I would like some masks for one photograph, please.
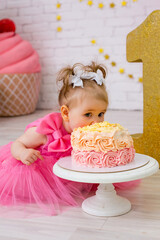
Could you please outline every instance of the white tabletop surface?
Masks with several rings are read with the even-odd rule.
[[[93,183],[107,183],[124,182],[139,179],[144,178],[153,174],[157,172],[159,168],[159,165],[157,161],[151,157],[146,155],[136,153],[135,156],[134,162],[131,163],[124,166],[120,166],[112,168],[106,168],[104,173],[104,169],[96,169],[88,168],[87,172],[85,167],[78,167],[76,170],[72,163],[71,157],[69,157],[61,159],[54,165],[53,170],[55,174],[59,177],[69,180],[80,182]],[[64,161],[68,163],[65,165]]]

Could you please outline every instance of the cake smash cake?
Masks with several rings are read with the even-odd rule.
[[[132,138],[129,133],[127,129],[123,128],[120,124],[111,124],[105,120],[104,122],[96,123],[92,125],[78,128],[74,129],[71,135],[71,144],[73,149],[72,152],[72,163],[77,165],[81,165],[94,168],[95,167],[101,168],[108,167],[115,167],[121,165],[125,165],[133,161],[135,155],[135,151]]]

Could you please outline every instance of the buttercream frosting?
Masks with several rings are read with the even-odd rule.
[[[127,129],[123,128],[120,124],[111,124],[105,121],[106,122],[97,123],[90,126],[87,126],[82,128],[78,128],[73,131],[71,135],[71,143],[74,150],[88,151],[92,151],[93,150],[97,152],[106,152],[111,151],[109,150],[116,151],[124,148],[128,148],[132,146],[133,146],[133,141]]]
[[[115,167],[121,165],[125,165],[130,162],[133,161],[135,154],[135,150],[132,146],[131,148],[125,148],[118,151],[109,151],[106,153],[102,152],[86,151],[72,151],[72,155],[73,163],[77,164],[75,165],[80,165],[92,167],[92,168],[96,167],[100,168],[105,167]]]
[[[132,138],[129,133],[128,130],[123,127],[119,124],[112,124],[106,121],[98,123],[92,125],[74,129],[71,135],[71,144],[73,148],[72,156],[74,163],[80,164],[92,167],[114,167],[120,165],[124,165],[130,162],[134,159],[135,152]]]

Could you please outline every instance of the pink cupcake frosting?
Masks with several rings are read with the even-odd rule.
[[[39,61],[39,57],[37,53],[33,48],[31,44],[27,41],[22,39],[19,35],[14,32],[3,32],[5,33],[0,33],[0,73],[6,74],[21,73],[32,73],[39,72],[41,71],[41,67]]]

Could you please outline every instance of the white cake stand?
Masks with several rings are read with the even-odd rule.
[[[95,195],[84,200],[82,206],[83,211],[89,214],[97,216],[116,216],[121,215],[126,213],[131,210],[131,205],[130,201],[122,197],[117,195],[112,183],[123,182],[140,179],[144,178],[153,174],[157,172],[159,168],[158,162],[153,158],[146,155],[136,153],[135,158],[133,162],[124,166],[120,166],[112,168],[98,168],[78,167],[73,165],[70,155],[69,157],[62,158],[55,164],[53,168],[53,172],[59,177],[65,179],[78,182],[91,183],[99,183],[98,189]]]

